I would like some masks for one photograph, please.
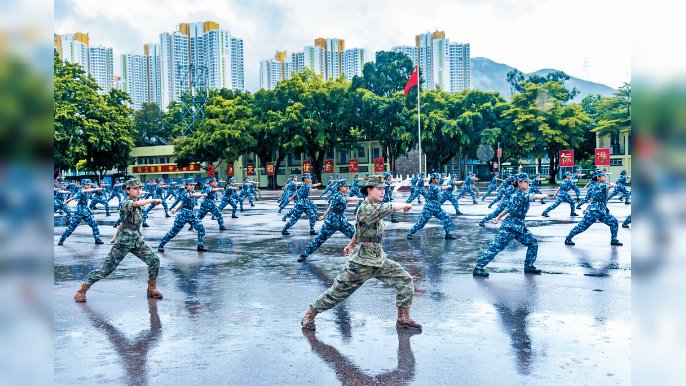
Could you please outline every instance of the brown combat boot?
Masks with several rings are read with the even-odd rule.
[[[313,330],[315,330],[315,323],[314,323],[317,312],[315,309],[310,306],[308,310],[301,321],[301,324],[304,329]]]
[[[163,298],[162,294],[158,291],[156,289],[156,279],[153,279],[148,281],[147,297],[150,298],[157,299],[161,299]]]
[[[86,302],[86,294],[87,290],[91,287],[91,285],[84,283],[82,283],[80,288],[76,293],[74,297],[75,301],[78,302]]]
[[[409,307],[398,307],[398,315],[396,325],[397,328],[412,329],[410,330],[421,331],[423,327],[419,324],[413,321],[410,317],[409,311]]]

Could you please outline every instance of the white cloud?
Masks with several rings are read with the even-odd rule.
[[[276,50],[299,51],[318,37],[340,38],[346,40],[346,47],[362,47],[372,51],[388,49],[395,45],[412,45],[416,34],[442,29],[451,41],[471,43],[472,56],[483,56],[530,72],[543,68],[556,68],[581,77],[585,57],[589,58],[591,80],[617,87],[630,79],[630,35],[628,31],[630,4],[628,0],[583,1],[579,0],[518,1],[502,0],[481,1],[471,0],[450,1],[384,0],[322,0],[318,1],[250,0],[151,1],[123,0],[108,4],[93,0],[60,0],[55,3],[55,32],[64,33],[77,31],[88,32],[93,43],[114,47],[116,55],[125,52],[142,52],[143,43],[159,40],[159,33],[173,31],[178,23],[212,20],[244,39],[246,87],[251,91],[257,89],[259,61],[272,57]]]

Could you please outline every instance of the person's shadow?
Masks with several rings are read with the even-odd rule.
[[[531,310],[537,299],[537,293],[535,283],[535,279],[527,275],[527,286],[519,291],[514,291],[510,288],[497,288],[490,282],[486,280],[477,280],[477,282],[489,292],[494,298],[495,303],[493,304],[502,323],[503,330],[510,335],[511,345],[515,355],[515,363],[518,373],[526,375],[530,374],[534,358],[531,339],[527,330],[527,318],[531,312]]]
[[[358,366],[342,354],[334,347],[324,343],[317,339],[315,331],[303,329],[303,334],[307,339],[313,351],[336,372],[336,376],[341,383],[347,385],[403,385],[411,383],[414,379],[415,373],[415,359],[411,348],[410,339],[415,333],[398,330],[397,368],[375,376],[368,375]]]
[[[126,372],[125,378],[128,385],[145,385],[148,381],[146,366],[147,357],[148,353],[159,340],[161,333],[161,323],[157,309],[157,301],[153,299],[148,299],[148,303],[150,316],[150,330],[141,331],[134,339],[129,339],[120,331],[103,317],[89,308],[88,304],[83,304],[83,309],[87,314],[90,321],[95,328],[103,330],[113,347],[119,355],[122,363]]]
[[[582,250],[578,249],[574,249],[580,266],[587,269],[587,272],[583,275],[594,277],[605,277],[609,276],[609,271],[613,269],[618,269],[618,253],[617,248],[611,248],[611,252],[610,257],[607,262],[597,268],[593,266],[592,262],[588,255]]]
[[[351,321],[351,317],[344,302],[337,304],[333,309],[333,311],[336,316],[335,323],[342,336],[344,341],[349,341],[352,336]],[[325,289],[327,289],[333,284],[335,277],[332,276],[313,263],[307,261],[302,265],[302,269],[310,274],[322,283]]]

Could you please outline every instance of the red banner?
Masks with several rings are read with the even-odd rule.
[[[324,163],[324,173],[325,173],[329,174],[334,172],[334,161],[332,160],[325,160]]]
[[[179,168],[174,164],[166,164],[164,165],[136,166],[132,166],[132,173],[135,174],[162,173],[172,173],[191,172],[200,171],[200,166],[197,164],[191,164],[183,168]]]
[[[350,159],[348,162],[349,172],[352,173],[358,173],[358,160],[356,159]]]
[[[375,158],[373,159],[374,165],[374,172],[384,172],[385,169],[384,164],[384,159],[382,158]]]
[[[266,165],[266,174],[267,176],[271,176],[275,175],[275,167],[273,162],[267,162]]]
[[[559,159],[560,157],[559,166],[562,167],[574,167],[574,150],[561,150],[560,152]]]
[[[498,148],[497,151],[497,157],[500,158],[502,157],[502,148]]]
[[[246,166],[246,174],[250,176],[254,176],[255,174],[255,167],[254,163],[248,163]]]
[[[595,151],[595,165],[598,166],[610,166],[610,148],[596,148]]]
[[[226,167],[226,173],[227,177],[233,177],[234,175],[234,164],[232,163],[228,163]]]
[[[208,164],[207,167],[207,176],[210,177],[215,177],[215,168],[213,164]]]
[[[312,161],[303,161],[302,166],[302,173],[312,173]]]

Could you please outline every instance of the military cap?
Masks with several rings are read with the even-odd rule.
[[[83,185],[87,185],[85,184],[89,185],[92,184],[91,180],[89,179],[82,179],[81,184]]]
[[[329,177],[330,180],[333,180],[334,178],[333,174],[332,176]]]
[[[194,185],[195,183],[194,179],[192,178],[186,178],[188,179],[184,179],[183,182],[186,185]]]
[[[370,173],[366,173],[365,175],[366,177],[370,176]]]
[[[387,186],[382,176],[380,175],[370,175],[372,176],[365,177],[363,187],[369,188],[370,187],[385,187]]]
[[[527,173],[519,173],[515,175],[515,181],[518,182],[530,182],[529,177]]]
[[[536,173],[535,176],[539,176],[542,174],[540,173]]]
[[[208,184],[217,180],[216,179],[215,177],[211,177],[207,179],[206,182]]]
[[[304,173],[302,176],[302,178],[310,178],[311,180],[311,176],[310,173]]]
[[[341,181],[337,183],[337,187],[348,187],[350,186],[347,180],[341,180]]]
[[[164,179],[160,177],[160,178],[157,179],[157,181],[158,183],[163,182],[164,182]]]
[[[564,176],[566,177],[567,176],[571,176],[571,173],[569,172],[565,172]]]
[[[359,177],[359,174],[356,174],[353,176],[358,177]]]
[[[143,185],[140,179],[131,179],[126,182],[125,188],[128,189],[139,187],[143,187]]]
[[[236,181],[235,177],[231,177],[229,180],[229,182],[235,182]]]
[[[512,173],[508,171],[508,173],[507,171],[505,175],[508,177],[512,175]]]
[[[594,173],[594,177],[606,176],[606,173],[604,171],[600,170],[595,170]]]
[[[439,173],[434,173],[436,172],[430,174],[430,176],[431,179],[438,178],[436,179],[440,178],[440,177]]]
[[[622,175],[627,174],[627,170],[626,169],[622,169],[624,170],[621,170],[620,175]]]
[[[390,177],[392,176],[390,172],[383,172],[383,176],[384,178],[386,177]]]

